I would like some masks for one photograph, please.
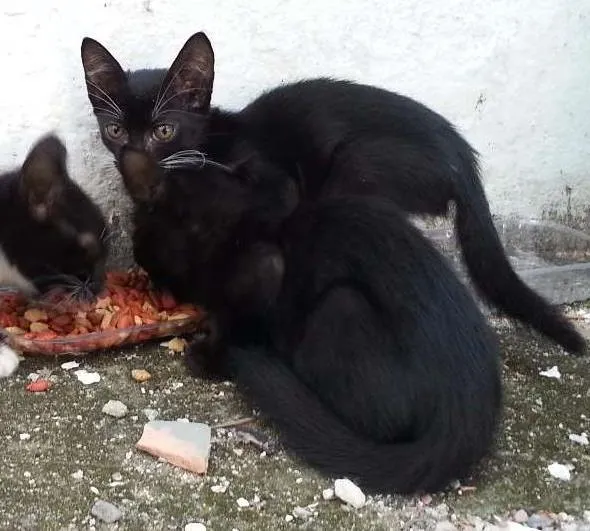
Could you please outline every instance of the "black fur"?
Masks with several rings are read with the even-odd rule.
[[[378,88],[342,81],[318,79],[291,84],[269,91],[238,113],[227,113],[208,107],[213,80],[214,54],[205,34],[198,33],[189,38],[165,77],[162,70],[125,74],[114,58],[96,41],[85,39],[82,45],[82,55],[90,97],[107,147],[116,154],[119,148],[127,143],[144,148],[160,160],[182,150],[199,150],[212,160],[231,166],[241,161],[232,158],[235,146],[247,142],[253,155],[289,174],[298,183],[302,197],[310,199],[341,195],[379,195],[393,200],[404,212],[446,216],[451,200],[457,205],[456,231],[466,265],[476,287],[484,298],[511,317],[524,321],[574,353],[585,352],[586,342],[564,315],[527,286],[512,269],[494,226],[480,178],[476,153],[447,120],[414,100]],[[105,114],[104,93],[121,108],[120,117]],[[106,136],[105,130],[112,122],[126,132],[115,141]],[[154,136],[162,124],[175,134],[163,143]],[[163,92],[168,99],[154,118],[152,112]],[[135,80],[140,74],[143,80],[139,88]]]
[[[78,280],[92,292],[97,292],[101,289],[104,278],[104,262],[107,254],[105,221],[99,209],[74,181],[69,178],[66,166],[66,149],[57,137],[51,135],[40,139],[30,151],[21,169],[0,176],[0,248],[11,265],[17,268],[21,275],[40,291],[57,284],[71,284]],[[5,287],[7,280],[0,275],[0,286]]]
[[[239,387],[278,424],[288,446],[302,458],[325,473],[351,477],[370,490],[401,493],[440,490],[453,478],[463,478],[491,450],[502,401],[496,338],[467,291],[438,252],[391,202],[377,197],[340,197],[300,203],[290,178],[250,167],[251,160],[229,171],[220,168],[182,169],[164,172],[146,154],[124,147],[118,165],[135,202],[134,246],[137,260],[160,284],[170,288],[177,297],[205,303],[213,314],[214,328],[211,338],[191,346],[191,357],[206,357],[205,363],[234,376]]]

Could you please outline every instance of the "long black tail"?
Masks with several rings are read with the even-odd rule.
[[[483,425],[479,414],[474,415],[473,422],[479,424],[476,431],[462,423],[471,423],[467,417],[450,419],[448,415],[441,415],[449,425],[433,425],[423,437],[414,443],[394,444],[377,443],[364,438],[346,427],[292,371],[279,360],[254,351],[235,350],[230,355],[236,382],[241,391],[260,408],[264,414],[278,426],[286,446],[307,463],[328,475],[350,478],[367,490],[384,493],[408,493],[440,491],[451,481],[469,473],[473,464],[477,462],[487,453],[495,424]],[[475,434],[475,440],[471,441],[452,429],[453,420],[462,425],[461,432]]]
[[[526,285],[514,271],[505,253],[491,216],[489,206],[478,173],[475,161],[465,164],[469,182],[458,193],[456,199],[457,208],[456,229],[464,260],[477,289],[488,300],[509,316],[527,323],[562,346],[571,353],[580,354],[586,352],[586,342],[570,320],[556,308]]]

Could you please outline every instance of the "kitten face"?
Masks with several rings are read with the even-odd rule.
[[[160,160],[184,149],[197,149],[204,137],[206,124],[206,115],[209,109],[214,75],[214,55],[210,42],[204,33],[197,33],[188,39],[168,71],[160,70],[143,70],[125,73],[120,65],[104,46],[92,39],[86,38],[82,41],[81,53],[89,98],[98,122],[103,143],[116,156],[122,146],[129,145],[145,151]]]
[[[27,284],[41,291],[54,285],[78,281],[94,292],[98,292],[102,285],[107,248],[105,243],[106,223],[99,209],[68,175],[66,167],[66,149],[56,136],[48,136],[43,138],[32,148],[20,170],[0,177],[0,285],[26,289]]]

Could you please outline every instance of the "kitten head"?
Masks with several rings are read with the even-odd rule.
[[[40,139],[30,151],[20,170],[7,178],[6,183],[10,183],[13,191],[8,200],[10,204],[3,207],[9,221],[0,232],[0,250],[5,262],[40,291],[57,284],[77,284],[97,293],[102,287],[106,254],[106,223],[99,209],[68,175],[66,165],[66,149],[57,137],[51,135]],[[4,263],[4,269],[10,267]]]
[[[189,38],[168,70],[142,70],[125,73],[120,65],[104,46],[90,38],[84,38],[81,48],[82,61],[85,73],[88,95],[98,122],[104,144],[115,156],[123,145],[130,145],[146,151],[159,160],[188,147],[196,149],[204,138],[214,77],[214,54],[210,42],[204,33],[199,32]]]
[[[180,299],[206,301],[207,284],[211,284],[211,274],[220,262],[225,251],[231,246],[243,215],[249,208],[251,190],[234,169],[228,167],[190,168],[182,167],[171,170],[162,168],[154,158],[144,152],[125,145],[120,152],[117,163],[126,187],[135,205],[133,245],[135,258],[139,265],[146,269],[155,283],[170,290]]]

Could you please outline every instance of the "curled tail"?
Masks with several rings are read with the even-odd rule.
[[[456,229],[464,261],[479,293],[509,316],[527,323],[562,346],[571,353],[582,354],[586,349],[586,342],[570,320],[555,307],[526,285],[513,269],[505,253],[493,222],[483,188],[479,179],[475,161],[472,162],[467,170],[469,177],[468,189],[461,190],[456,199],[457,206]]]
[[[488,451],[496,422],[483,422],[479,412],[471,416],[465,412],[457,419],[445,412],[441,416],[445,422],[454,422],[461,426],[460,433],[450,425],[442,426],[436,421],[420,440],[409,443],[389,444],[372,441],[354,432],[342,423],[296,375],[279,360],[254,351],[233,350],[230,356],[237,385],[279,428],[287,447],[303,460],[325,474],[350,478],[367,490],[384,493],[400,493],[433,492],[445,488],[449,482],[467,475],[471,469]],[[491,411],[490,420],[496,417]]]

